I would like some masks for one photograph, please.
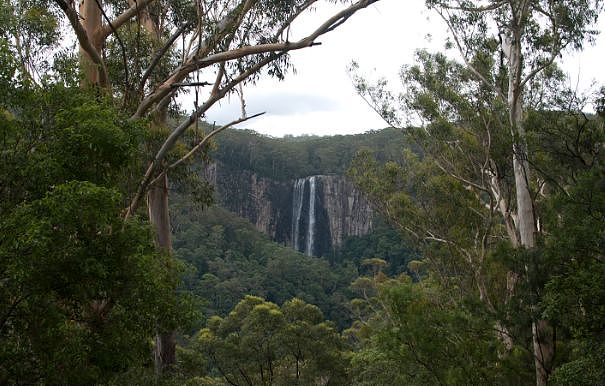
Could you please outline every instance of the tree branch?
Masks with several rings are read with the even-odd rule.
[[[183,87],[187,87],[208,86],[213,85],[213,83],[202,81],[200,82],[180,83],[174,83],[170,86],[174,88]]]
[[[207,39],[195,48],[193,53],[188,56],[181,65],[168,76],[165,81],[158,86],[153,92],[142,100],[131,119],[141,118],[150,109],[152,105],[158,102],[164,102],[162,101],[175,90],[170,85],[183,81],[191,72],[199,69],[194,62],[197,56],[204,56],[214,48],[224,37],[237,28],[237,20],[241,21],[242,17],[238,14],[237,10],[241,5],[245,9],[251,5],[249,1],[245,4],[241,3],[225,16],[218,24],[213,34]]]
[[[128,78],[129,78],[127,58],[125,46],[123,42],[112,23],[109,19],[100,2],[100,0],[95,0],[96,3],[103,17],[108,24],[120,46],[121,50],[124,69],[125,81],[124,79],[125,87],[125,92],[124,96],[126,97],[127,91],[129,87],[129,83]]]
[[[550,56],[543,64],[536,67],[521,81],[520,86],[522,88],[530,81],[539,73],[554,63],[558,55],[565,46],[563,45],[559,35],[557,32],[558,28],[558,24],[556,18],[550,13],[542,9],[539,5],[533,7],[540,13],[541,13],[550,19],[551,25],[551,31],[554,37],[558,37],[555,39],[553,39]]]
[[[484,12],[491,11],[495,10],[499,8],[503,5],[507,3],[508,0],[502,0],[492,4],[478,7],[467,7],[463,6],[455,7],[449,6],[445,4],[440,4],[440,7],[446,9],[450,10],[454,10],[468,12]]]
[[[180,82],[190,73],[201,68],[214,64],[257,54],[276,52],[284,52],[308,47],[318,44],[314,41],[320,36],[331,31],[356,12],[361,9],[365,8],[380,0],[360,0],[347,8],[337,13],[326,21],[312,33],[306,37],[296,42],[287,42],[263,44],[252,46],[247,46],[219,53],[204,57],[200,53],[198,49],[196,54],[190,56],[184,64],[180,67],[162,84],[152,93],[142,101],[136,112],[131,118],[133,119],[142,117],[150,108],[152,104],[156,103],[169,93],[171,88],[171,84]],[[219,29],[219,37],[225,32]],[[205,47],[203,51],[208,51]],[[203,57],[198,59],[199,55]]]
[[[476,69],[469,60],[464,52],[462,45],[459,38],[450,21],[441,11],[437,10],[438,15],[443,19],[451,33],[464,62],[467,67],[480,81],[493,90],[497,93],[499,97],[506,101],[507,98],[499,87],[491,82]]]
[[[139,84],[139,94],[143,95],[145,84],[147,80],[155,68],[159,63],[161,59],[166,53],[179,36],[184,33],[184,32],[191,24],[188,23],[181,26],[166,42],[163,47],[158,50],[153,58],[151,63],[144,73]]]
[[[238,119],[233,121],[214,130],[209,133],[185,155],[178,160],[173,163],[166,168],[152,181],[148,184],[151,186],[158,182],[161,179],[171,170],[175,168],[187,160],[201,148],[213,137],[228,128],[234,125],[238,124],[265,114],[265,112],[261,112],[248,117]]]
[[[264,66],[285,54],[285,52],[270,55],[258,63],[242,73],[215,93],[211,94],[205,103],[197,108],[189,117],[174,129],[164,142],[149,165],[146,172],[126,213],[124,218],[129,218],[136,209],[140,201],[148,187],[152,177],[155,172],[168,153],[188,128],[217,102],[221,99],[238,84],[246,79],[253,74],[261,70]]]

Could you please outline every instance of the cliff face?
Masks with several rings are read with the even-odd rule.
[[[336,175],[323,175],[311,176],[290,181],[282,182],[258,176],[252,172],[244,170],[234,170],[217,162],[207,169],[207,178],[215,186],[216,202],[238,215],[249,220],[261,231],[269,235],[274,241],[290,246],[303,253],[316,256],[329,254],[333,248],[340,245],[346,236],[360,236],[370,232],[372,225],[372,210],[367,202],[345,177]]]
[[[320,176],[323,183],[323,196],[328,214],[333,243],[336,245],[340,245],[346,236],[360,236],[368,234],[371,230],[373,213],[369,204],[358,190],[344,177],[331,175],[333,176]]]
[[[216,202],[220,205],[241,217],[248,219],[260,231],[268,235],[275,241],[288,245],[290,240],[291,215],[290,210],[292,190],[289,184],[280,182],[265,178],[259,177],[254,173],[246,170],[234,170],[219,163],[213,163],[207,170],[207,177],[210,183],[214,186]]]

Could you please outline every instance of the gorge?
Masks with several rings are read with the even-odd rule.
[[[218,136],[216,149],[210,154],[213,162],[205,168],[203,174],[214,190],[215,202],[238,216],[246,219],[273,241],[311,256],[329,256],[350,236],[363,236],[369,234],[373,227],[373,211],[369,204],[346,176],[347,169],[359,151],[370,151],[379,161],[396,160],[405,144],[401,132],[395,129],[385,129],[356,135],[325,137],[295,137],[273,138],[246,130],[227,130]]]
[[[326,256],[333,252],[334,248],[339,246],[347,236],[360,236],[368,234],[372,228],[372,208],[363,197],[343,175],[314,175],[283,181],[260,176],[249,170],[237,170],[217,161],[207,168],[206,175],[214,190],[217,203],[239,216],[248,220],[259,230],[280,244],[288,246],[308,256]]]

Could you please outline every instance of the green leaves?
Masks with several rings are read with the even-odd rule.
[[[158,329],[174,329],[200,317],[190,295],[175,294],[180,266],[166,256],[155,252],[150,230],[139,218],[123,221],[124,192],[132,180],[132,171],[137,170],[143,136],[142,123],[131,124],[106,101],[94,94],[60,86],[49,87],[33,90],[10,79],[9,91],[1,101],[0,149],[0,339],[4,343],[0,349],[0,383],[57,384],[94,384],[117,378],[125,372],[140,368],[149,361],[153,337]]]
[[[173,211],[176,230],[174,237],[175,256],[189,263],[196,270],[185,280],[186,288],[207,300],[204,310],[209,315],[226,315],[247,294],[259,296],[278,304],[283,303],[294,296],[320,307],[328,318],[344,328],[349,322],[349,316],[342,303],[346,295],[346,289],[356,273],[354,266],[340,265],[330,265],[327,259],[305,256],[286,247],[276,244],[254,228],[252,224],[220,208],[212,207],[203,211],[197,210],[177,196]]]
[[[201,330],[196,337],[196,350],[208,358],[211,366],[218,370],[222,377],[228,382],[236,384],[255,385],[287,384],[300,385],[314,384],[320,380],[336,385],[346,384],[344,347],[342,339],[331,324],[324,321],[323,316],[316,306],[310,305],[299,299],[292,299],[279,307],[258,297],[246,296],[225,319],[215,317],[208,321],[208,327]]]
[[[59,86],[33,92],[23,90],[19,92],[19,99],[10,104],[11,120],[3,121],[0,130],[3,138],[0,169],[0,184],[3,188],[0,192],[3,199],[0,205],[0,213],[20,203],[41,198],[54,186],[72,180],[83,180],[106,186],[128,185],[128,168],[136,167],[135,163],[140,156],[140,142],[143,137],[142,124],[130,123],[107,103],[90,98],[94,95],[78,90]]]
[[[175,297],[172,286],[163,284],[175,280],[175,270],[163,256],[155,254],[148,228],[135,220],[125,222],[120,218],[122,196],[115,190],[98,186],[91,183],[74,181],[56,187],[43,198],[20,207],[0,222],[0,270],[1,274],[0,301],[3,309],[0,330],[3,341],[7,342],[0,353],[0,379],[6,382],[16,379],[33,381],[40,378],[46,383],[89,384],[146,361],[151,348],[149,339],[158,327],[169,321],[177,311],[171,308]]]
[[[360,349],[353,354],[352,364],[355,383],[362,385],[385,385],[398,384],[415,385],[438,384],[456,385],[475,384],[513,384],[521,382],[524,370],[517,367],[510,358],[500,355],[502,348],[493,332],[493,320],[486,316],[482,307],[478,304],[456,302],[446,288],[426,279],[419,283],[414,283],[404,276],[392,280],[378,276],[365,283],[373,286],[375,295],[357,300],[358,308],[362,313],[359,321],[349,332],[359,339]]]

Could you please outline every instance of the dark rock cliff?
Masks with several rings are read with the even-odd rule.
[[[210,183],[214,185],[217,203],[254,224],[257,229],[267,234],[275,241],[292,247],[308,255],[320,256],[330,254],[334,248],[340,245],[346,236],[361,236],[370,232],[372,225],[372,209],[360,193],[345,177],[337,175],[324,175],[310,176],[294,180],[282,182],[259,176],[251,171],[234,169],[221,163],[216,163],[207,168],[206,174]]]

